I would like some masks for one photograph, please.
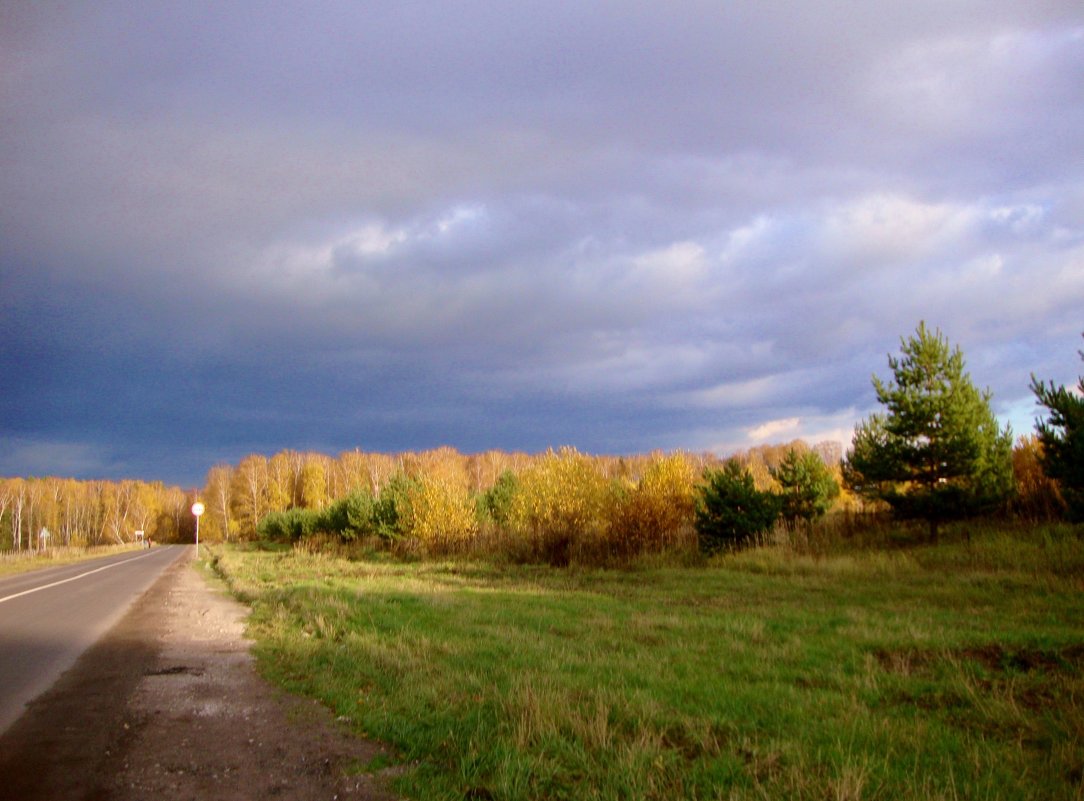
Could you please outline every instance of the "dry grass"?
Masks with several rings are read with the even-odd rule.
[[[6,575],[34,570],[45,567],[62,565],[140,549],[138,544],[99,546],[86,548],[76,547],[64,547],[50,548],[43,551],[8,551],[0,552],[0,575]]]

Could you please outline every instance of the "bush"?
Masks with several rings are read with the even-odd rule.
[[[322,515],[318,511],[298,508],[293,508],[285,511],[270,513],[261,519],[257,526],[257,534],[262,539],[272,541],[286,541],[297,542],[301,537],[313,534],[319,529]]]
[[[603,512],[607,495],[607,483],[595,462],[572,448],[564,448],[557,452],[550,451],[520,476],[518,492],[514,495],[509,513],[510,527],[521,539],[527,559],[541,559],[553,565],[568,565],[575,556],[588,556],[599,549],[604,540],[605,524]]]
[[[376,502],[372,495],[365,491],[357,491],[333,503],[321,516],[320,529],[328,533],[337,534],[342,541],[350,541],[377,534],[376,509]]]
[[[419,483],[400,472],[391,478],[382,490],[374,506],[372,517],[376,532],[381,538],[389,540],[402,538],[406,533],[405,526],[410,513],[411,496]]]
[[[472,540],[478,529],[478,523],[470,494],[460,485],[439,477],[425,477],[413,483],[410,489],[409,502],[405,516],[401,519],[401,529],[406,536],[416,540],[428,554],[443,553],[461,549]]]
[[[738,549],[753,543],[756,537],[770,529],[780,513],[780,501],[773,493],[757,491],[751,474],[734,461],[730,461],[720,470],[709,470],[705,475],[706,483],[699,486],[695,517],[695,525],[701,550],[709,554],[729,549]]]
[[[622,488],[613,493],[609,535],[612,552],[623,556],[662,551],[680,544],[685,534],[691,530],[695,505],[695,474],[692,466],[683,454],[656,457],[637,484],[629,490]]]
[[[1056,482],[1045,474],[1042,466],[1043,456],[1043,447],[1041,442],[1035,435],[1021,437],[1014,447],[1012,455],[1014,477],[1016,492],[1011,504],[1012,512],[1022,518],[1039,521],[1049,521],[1058,519],[1064,515],[1065,507]]]

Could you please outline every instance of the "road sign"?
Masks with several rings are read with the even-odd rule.
[[[198,559],[199,553],[199,522],[200,516],[204,513],[205,509],[204,504],[197,500],[191,507],[191,511],[196,520],[195,535],[196,556]]]

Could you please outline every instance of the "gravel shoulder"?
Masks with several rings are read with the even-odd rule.
[[[387,788],[389,773],[359,774],[358,769],[387,752],[381,745],[352,736],[320,705],[282,693],[257,676],[243,629],[248,609],[206,582],[187,555],[172,566],[133,606],[119,624],[79,659],[0,739],[0,799],[177,800],[214,798],[229,801],[266,797],[296,799],[359,799],[381,801],[397,797]]]

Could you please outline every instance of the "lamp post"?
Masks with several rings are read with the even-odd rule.
[[[191,507],[191,511],[195,518],[196,523],[195,528],[196,559],[199,559],[199,522],[200,516],[204,513],[205,509],[203,502],[196,501]]]

